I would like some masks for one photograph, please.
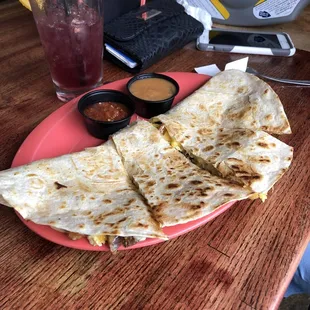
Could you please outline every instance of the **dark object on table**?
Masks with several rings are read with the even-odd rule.
[[[104,13],[104,23],[106,24],[117,17],[118,17],[130,11],[130,10],[138,8],[140,5],[140,0],[105,0],[103,1]]]
[[[167,112],[170,108],[176,95],[178,94],[179,90],[179,86],[177,82],[173,79],[165,75],[154,73],[148,73],[142,74],[136,76],[129,80],[127,84],[127,89],[129,93],[132,100],[134,101],[137,114],[143,117],[148,118]],[[161,79],[170,83],[174,89],[173,94],[168,95],[165,99],[157,100],[149,100],[143,99],[134,95],[131,90],[131,86],[136,82],[140,80],[153,79]],[[147,91],[151,92],[152,90]]]
[[[88,132],[95,137],[101,139],[108,139],[108,136],[125,127],[129,124],[131,117],[134,113],[134,104],[128,96],[118,91],[112,90],[100,90],[94,91],[88,93],[81,98],[78,103],[78,108],[79,112],[83,115],[86,125]],[[85,113],[85,109],[91,105],[97,104],[97,103],[101,102],[104,104],[108,102],[119,103],[127,107],[128,108],[128,112],[126,117],[118,120],[105,121],[101,121],[90,117]]]
[[[138,72],[147,68],[172,52],[179,49],[202,34],[204,28],[200,22],[185,13],[184,8],[174,0],[159,0],[152,1],[146,5],[137,9],[131,11],[117,18],[105,25],[104,40],[111,46],[129,57],[138,64],[136,67],[130,68],[105,50],[105,58],[109,59],[127,71],[132,72]],[[149,18],[147,16],[154,16]]]

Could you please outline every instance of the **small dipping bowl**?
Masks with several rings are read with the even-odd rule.
[[[129,93],[130,98],[134,101],[137,114],[145,118],[150,118],[157,115],[167,112],[171,108],[174,98],[178,94],[179,90],[179,86],[177,82],[173,79],[167,76],[162,74],[152,73],[147,73],[141,74],[135,76],[127,82],[127,89]],[[156,83],[156,80],[149,80],[154,78],[169,82],[175,89],[174,93],[167,96],[167,98],[156,100],[151,99],[141,98],[133,94],[132,86],[133,86],[135,82],[143,80],[147,81],[148,80],[152,82]],[[150,89],[149,85],[144,85],[146,90],[142,92],[147,96],[148,94],[148,89]],[[142,85],[141,81],[139,84]]]
[[[95,137],[101,139],[106,140],[110,135],[123,128],[129,125],[130,120],[135,111],[134,104],[128,96],[121,92],[113,90],[98,90],[96,91],[92,91],[84,95],[78,102],[78,108],[79,112],[83,115],[86,125],[88,132]],[[86,108],[91,105],[95,104],[101,102],[111,102],[120,103],[124,105],[128,108],[128,116],[122,119],[113,121],[103,121],[94,119],[88,116],[84,113]]]

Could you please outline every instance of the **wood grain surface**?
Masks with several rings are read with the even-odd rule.
[[[0,205],[0,309],[226,309],[276,309],[278,306],[310,238],[310,159],[309,155],[310,139],[310,87],[290,86],[282,84],[271,83],[283,103],[293,131],[292,135],[280,136],[281,140],[294,147],[294,159],[291,167],[270,193],[266,203],[248,200],[235,204],[231,209],[204,226],[178,238],[155,246],[129,251],[123,251],[114,256],[105,252],[89,252],[70,249],[49,242],[39,237],[22,224],[12,209]],[[9,168],[13,158],[24,139],[43,119],[62,105],[56,98],[43,52],[31,13],[12,0],[0,2],[0,81],[1,89],[0,112],[1,127],[0,144],[0,170]],[[171,71],[193,71],[194,67],[215,63],[222,69],[227,61],[240,59],[243,55],[195,51],[194,44],[190,44],[181,50],[172,54],[147,70],[160,72]],[[266,74],[294,79],[310,79],[310,53],[298,50],[294,57],[288,58],[261,56],[250,56],[250,65]],[[104,82],[114,81],[131,75],[104,61]]]

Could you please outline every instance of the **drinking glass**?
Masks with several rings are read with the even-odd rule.
[[[63,101],[67,101],[85,92],[98,86],[102,83],[103,26],[103,0],[30,0],[32,10],[36,24],[49,66],[52,79],[56,89],[56,93],[58,98]]]

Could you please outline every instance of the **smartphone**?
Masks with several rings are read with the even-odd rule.
[[[136,67],[139,64],[136,62],[132,59],[123,53],[119,51],[113,47],[106,43],[105,44],[105,50],[127,66],[132,69]]]
[[[278,56],[290,56],[294,55],[296,50],[288,34],[283,32],[259,32],[237,31],[218,29],[212,29],[209,33],[209,43],[201,43],[198,37],[196,46],[198,50],[207,51],[218,51],[234,53],[269,55]]]

